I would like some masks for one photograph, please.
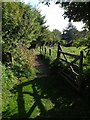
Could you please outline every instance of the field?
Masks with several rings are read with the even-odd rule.
[[[77,47],[79,48],[73,47],[66,47],[62,46],[62,51],[65,52],[74,54],[79,55],[81,50],[82,50],[86,47]],[[46,47],[47,49],[47,54],[49,54],[49,49],[53,50],[52,51],[52,56],[54,57],[55,56],[56,58],[57,52],[57,47]],[[43,53],[45,53],[45,50],[43,50]],[[45,48],[45,47],[44,46],[44,48]],[[85,54],[85,53],[84,52],[84,54]]]
[[[79,48],[73,47],[66,47],[62,46],[62,51],[65,52],[72,54],[79,55],[80,55],[80,51],[83,50],[83,53],[85,57],[86,55],[86,54],[84,50],[85,47],[77,47]],[[57,55],[57,47],[46,47],[46,55],[45,55],[47,58],[48,56],[51,62],[56,59]],[[69,62],[70,61],[74,58],[66,56]],[[45,54],[45,48],[44,46],[42,53],[43,54]],[[51,49],[51,57],[49,54],[49,49]],[[85,63],[88,61],[85,59],[83,59],[83,62]],[[63,56],[61,53],[61,58],[63,58]]]

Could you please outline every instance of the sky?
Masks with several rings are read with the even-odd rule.
[[[65,29],[67,27],[68,23],[68,19],[66,18],[65,20],[64,17],[62,15],[64,14],[64,10],[62,8],[61,9],[59,5],[55,5],[55,3],[52,3],[49,7],[43,4],[39,4],[39,0],[23,0],[26,4],[29,3],[34,7],[40,8],[38,9],[40,10],[42,15],[45,16],[46,24],[47,25],[49,26],[49,30],[53,31],[51,30],[56,29],[57,29],[61,31],[62,33],[63,29]],[[82,30],[80,29],[85,25],[81,22],[72,22],[74,26],[75,25],[78,30]]]

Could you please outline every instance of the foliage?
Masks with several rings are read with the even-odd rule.
[[[53,33],[53,38],[54,42],[60,42],[61,38],[61,32],[59,30],[55,29],[51,32]]]
[[[7,116],[7,114],[4,113],[8,112],[8,118],[9,117],[13,115],[13,114],[17,114],[18,112],[18,107],[17,100],[18,94],[14,94],[13,95],[12,90],[15,86],[35,78],[36,77],[36,73],[37,71],[34,66],[35,64],[34,59],[35,59],[32,54],[33,53],[33,51],[31,54],[27,54],[27,57],[25,52],[25,54],[24,55],[25,48],[24,46],[22,50],[18,50],[18,54],[15,54],[13,64],[10,66],[6,66],[2,64],[1,66],[2,70],[2,102],[3,100],[2,104],[2,108],[3,114]],[[28,50],[28,52],[26,51],[28,53],[30,52]],[[27,88],[30,89],[30,87]],[[3,117],[5,117],[4,115]],[[32,55],[32,58],[31,56]]]
[[[53,46],[59,42],[60,42],[61,38],[61,32],[59,30],[55,29],[52,31],[48,30],[46,31],[47,35],[46,42],[45,40],[46,44],[46,45]]]
[[[14,75],[10,68],[6,68],[3,64],[2,66],[2,111],[6,111],[5,110],[9,109],[10,99],[14,97],[15,100],[16,98],[16,97],[10,94],[10,89],[12,89],[14,85],[18,83],[18,80],[16,76],[14,76]],[[13,105],[15,103],[13,100]],[[12,105],[12,107],[13,107],[13,106]]]
[[[62,0],[55,0],[55,4],[61,4],[61,5],[64,9],[65,10],[64,14],[64,18],[67,18],[65,17],[69,18],[69,22],[70,21],[72,20],[76,22],[77,21],[82,21],[88,25],[89,27],[90,30],[90,6],[89,8],[90,4],[90,0],[89,2],[81,0],[78,1],[80,2],[76,2],[73,0],[72,1],[70,0],[69,2],[65,1],[67,2],[63,2]],[[42,0],[41,3],[43,3],[49,6],[51,1],[53,0]]]
[[[2,68],[2,110],[3,114],[2,112],[3,116],[2,115],[3,119],[9,119],[13,116],[14,117],[18,117],[19,119],[19,110],[18,101],[19,99],[22,105],[23,106],[22,102],[23,98],[20,100],[20,97],[18,100],[18,95],[20,94],[16,93],[14,95],[13,91],[13,88],[17,85],[21,84],[23,81],[23,83],[27,81],[28,81],[28,79],[24,77],[23,76],[24,73],[25,75],[26,71],[27,70],[23,71],[22,78],[20,79],[17,78],[17,76],[15,76],[15,74],[12,69],[8,68],[7,67],[3,65]],[[32,103],[29,101],[28,101],[30,97],[28,96],[27,98],[27,95],[25,99],[26,101],[25,106],[27,106],[26,112],[28,109],[29,109],[27,105],[29,105]],[[31,88],[30,84],[27,88],[28,91],[31,90],[31,93],[32,91],[31,89],[30,86]],[[30,100],[33,100],[32,96]],[[23,110],[21,107],[20,110],[21,108],[23,112]],[[16,68],[17,72],[18,72],[18,71]],[[15,115],[15,116],[12,115],[16,114]],[[28,103],[30,102],[30,104]],[[24,90],[23,91],[24,93]],[[22,115],[23,117],[23,114]]]
[[[62,2],[62,6],[65,10],[64,15],[65,18],[68,17],[70,22],[72,20],[75,21],[82,21],[88,25],[90,28],[90,6],[89,8],[90,2],[82,2],[83,1],[81,0],[81,2],[73,2],[74,1],[70,2]]]
[[[9,52],[15,50],[15,49],[18,45],[19,44],[23,44],[30,45],[30,41],[31,42],[34,40],[40,41],[42,39],[38,39],[41,35],[43,39],[43,35],[44,33],[43,31],[47,28],[43,25],[45,24],[44,18],[46,17],[42,16],[41,16],[40,12],[34,8],[33,8],[29,5],[27,4],[26,6],[24,3],[18,2],[3,2],[2,5],[2,35],[3,35],[2,37],[3,51],[5,52]]]
[[[88,49],[90,49],[90,34],[89,33],[84,36],[79,37],[75,43],[73,45],[77,47],[84,46]]]
[[[69,18],[70,23],[72,19],[75,23],[76,22],[82,21],[86,24],[85,25],[84,29],[87,30],[87,33],[89,29],[90,31],[90,6],[89,8],[90,4],[90,1],[87,2],[87,1],[80,0],[79,2],[75,2],[74,0],[68,2],[64,2],[60,0],[56,0],[55,3],[56,4],[60,4],[63,9],[64,7],[64,16],[63,14],[64,18]],[[89,46],[90,42],[88,38],[87,37],[87,41],[85,36],[85,34],[83,37],[79,36],[79,38],[76,37],[77,36],[79,35],[77,33],[76,36],[74,36],[78,39],[80,40],[76,40],[78,41],[73,44],[76,45],[77,43],[77,46],[82,45],[82,43],[86,46],[87,44],[87,48],[90,48]],[[42,0],[41,3],[42,3],[49,6],[52,1],[53,0]],[[69,31],[64,31],[67,32]],[[84,37],[85,37],[85,39],[83,38]]]
[[[12,66],[11,67],[11,68],[16,76],[19,78],[26,77],[28,79],[36,76],[36,72],[37,72],[35,68],[35,63],[36,65],[35,60],[35,58],[34,51],[29,51],[26,46],[22,45],[24,46],[19,46],[18,50],[18,54],[15,54]]]
[[[67,28],[63,30],[62,39],[62,40],[66,40],[68,42],[75,40],[75,35],[77,32],[78,31],[75,26],[71,23],[69,23]]]

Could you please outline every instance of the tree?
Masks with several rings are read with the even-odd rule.
[[[75,21],[82,21],[88,25],[90,30],[90,2],[82,2],[83,1],[81,0],[81,2],[71,2],[72,3],[68,2],[64,2],[63,1],[62,6],[65,10],[64,14],[64,18],[67,18],[65,17],[69,18],[69,21],[73,20],[73,21],[77,22]]]
[[[85,30],[81,31],[78,31],[76,35],[76,40],[73,45],[76,47],[78,47],[82,46],[87,47],[84,49],[89,48],[90,48],[90,36],[89,32],[88,32]],[[85,49],[85,51],[86,51],[86,50]]]
[[[75,26],[71,23],[69,23],[67,28],[63,30],[62,39],[62,40],[66,40],[68,42],[75,40],[75,35],[77,32],[78,31]]]
[[[26,6],[24,3],[18,2],[3,2],[2,5],[2,34],[3,34],[2,37],[3,51],[6,52],[15,51],[17,46],[19,45],[17,44],[25,44],[30,46],[30,42],[34,41],[33,40],[37,41],[41,39],[38,39],[41,35],[43,39],[45,29],[47,29],[44,24],[45,24],[44,18],[46,17],[42,16],[41,16],[40,12],[37,10],[33,8],[29,5],[27,4]]]
[[[53,42],[58,43],[56,42],[60,42],[61,38],[61,32],[59,30],[55,29],[52,31],[53,37]]]
[[[73,20],[74,22],[78,21],[82,21],[88,25],[90,31],[90,1],[88,0],[85,1],[87,2],[83,2],[83,0],[79,1],[81,0],[78,1],[80,2],[75,2],[75,0],[69,0],[69,2],[62,2],[62,0],[55,0],[55,4],[61,4],[61,7],[64,8],[65,12],[64,13],[64,18],[67,18],[65,17],[69,18],[69,21]],[[53,0],[42,0],[41,2],[49,6],[51,1]]]
[[[45,41],[46,45],[52,46],[59,42],[60,42],[61,38],[61,32],[59,30],[55,29],[52,31],[51,31],[47,29],[46,32],[46,36]]]

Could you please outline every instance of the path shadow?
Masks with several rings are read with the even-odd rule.
[[[87,113],[87,108],[86,101],[81,98],[64,80],[63,78],[59,78],[55,76],[47,76],[49,77],[37,78],[35,79],[27,82],[21,83],[21,84],[14,87],[12,91],[14,93],[18,93],[17,99],[18,109],[18,114],[15,114],[11,116],[8,116],[13,119],[28,119],[32,117],[30,117],[34,111],[37,106],[40,111],[40,114],[35,118],[62,118],[60,119],[69,118],[78,118],[82,119],[85,118],[84,120],[88,119],[89,117],[89,115]],[[25,110],[25,105],[23,95],[25,95],[26,94],[32,96],[34,100],[34,102],[33,104],[28,111],[27,113]],[[44,103],[43,104],[42,99],[48,99],[52,102],[54,106],[51,109],[47,110],[46,109]],[[31,84],[32,85],[33,93],[26,91],[23,92],[22,88]]]
[[[6,112],[9,112],[7,111],[3,113],[4,115],[3,120],[6,116],[7,117],[11,119],[25,119],[23,120],[31,119],[31,115],[32,115],[36,107],[38,107],[40,114],[35,116],[35,118],[39,119],[44,118],[59,118],[60,120],[68,118],[70,119],[79,118],[83,120],[87,120],[90,118],[88,110],[88,107],[86,103],[87,101],[83,98],[79,96],[69,84],[65,81],[63,77],[59,76],[52,75],[48,75],[46,76],[40,76],[32,80],[27,81],[15,86],[14,87],[11,91],[14,95],[15,94],[17,93],[17,97],[18,113],[13,115],[9,115],[11,114]],[[33,98],[33,102],[28,111],[25,110],[25,102],[24,95],[32,96]],[[45,100],[47,101],[49,100],[53,105],[51,108],[47,109],[46,106],[43,101]],[[23,91],[23,88],[29,86],[27,85],[31,85],[33,92],[29,91]],[[47,105],[47,102],[46,103]]]

